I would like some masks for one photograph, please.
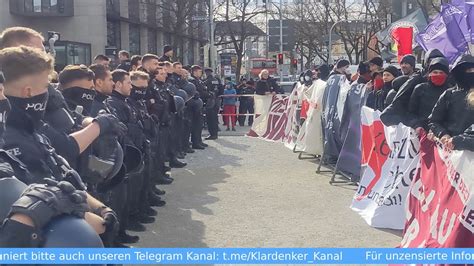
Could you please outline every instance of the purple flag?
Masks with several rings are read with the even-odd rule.
[[[474,2],[466,2],[465,5],[465,12],[467,16],[467,24],[470,31],[471,36],[470,37],[471,43],[474,43]]]
[[[469,32],[466,20],[466,13],[458,7],[449,4],[443,6],[440,14],[429,24],[425,30],[421,32],[416,36],[416,40],[426,51],[430,49],[437,48],[445,55],[448,60],[452,63],[462,54],[468,49],[468,42],[466,38],[469,36]]]

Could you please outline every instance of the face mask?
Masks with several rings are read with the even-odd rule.
[[[48,92],[32,97],[28,98],[22,98],[9,96],[8,99],[10,101],[11,105],[23,111],[28,116],[29,116],[32,121],[35,122],[42,120],[44,117],[45,112],[48,99]]]
[[[79,87],[74,87],[66,89],[63,92],[63,96],[69,101],[79,106],[81,106],[87,109],[91,106],[94,99],[96,95],[96,92],[92,90]]]
[[[131,98],[138,101],[144,99],[146,92],[146,90],[135,86],[132,86],[130,97]]]
[[[444,73],[442,74],[435,74],[437,75],[430,74],[429,77],[430,81],[436,86],[441,86],[445,84],[447,80],[448,75]]]
[[[383,80],[381,79],[375,79],[374,82],[374,86],[375,90],[379,90],[383,88],[384,84]]]

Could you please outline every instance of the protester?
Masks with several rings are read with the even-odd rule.
[[[420,72],[413,74],[404,84],[399,90],[397,94],[392,102],[382,113],[380,117],[383,123],[388,126],[393,125],[397,125],[400,123],[407,124],[410,119],[407,114],[408,107],[409,101],[414,89],[417,85],[427,81],[425,75],[426,71],[427,71],[430,64],[431,60],[445,56],[437,49],[433,49],[426,52],[425,56],[424,65],[424,70]]]
[[[385,101],[388,94],[392,88],[392,81],[400,75],[400,71],[394,66],[390,65],[384,69],[382,78],[383,82],[383,87],[375,92],[375,110],[383,111],[386,108]]]
[[[259,80],[257,81],[256,88],[256,94],[261,95],[263,95],[276,94],[280,92],[280,88],[277,83],[276,79],[273,78],[269,76],[269,74],[268,70],[264,69],[260,72],[259,76]]]
[[[401,71],[403,75],[410,76],[414,74],[415,72],[416,64],[416,60],[415,56],[414,56],[410,54],[404,56],[400,62]]]
[[[346,75],[350,74],[348,69],[350,64],[351,63],[347,60],[343,59],[339,60],[338,60],[333,70],[330,74],[330,76],[338,74],[348,76]]]
[[[372,76],[372,80],[367,83],[366,87],[369,93],[368,94],[366,102],[366,106],[376,110],[377,104],[376,99],[376,95],[379,94],[380,90],[382,90],[384,86],[383,75],[383,71],[379,71],[371,74]]]
[[[473,128],[474,120],[474,59],[472,55],[463,55],[455,64],[451,72],[456,82],[456,87],[448,90],[443,93],[436,104],[429,118],[429,126],[432,133],[430,136],[433,139],[437,139],[449,149],[474,151],[474,132]]]
[[[422,128],[428,131],[428,118],[441,95],[448,87],[449,62],[444,58],[436,58],[431,61],[428,70],[428,81],[420,84],[416,86],[410,98],[408,109],[408,113],[411,117],[411,118],[407,125],[419,131]]]
[[[357,84],[366,84],[371,80],[371,76],[368,64],[367,62],[360,62],[357,71],[358,75],[357,80],[356,79]]]
[[[409,78],[409,76],[404,75],[396,78],[392,81],[392,88],[388,93],[386,97],[384,105],[386,109],[393,101],[400,88]]]
[[[381,57],[375,57],[371,59],[368,62],[369,69],[372,74],[379,72],[383,70],[383,61]]]
[[[255,84],[254,80],[250,79],[252,80],[247,81],[245,85],[239,89],[241,90],[237,90],[237,94],[242,95],[247,95],[245,96],[240,96],[239,99],[239,114],[238,121],[240,126],[244,126],[248,114],[248,126],[252,126],[254,117],[253,118],[254,110],[254,101],[253,94],[255,94]]]
[[[224,124],[227,128],[226,131],[229,131],[231,126],[232,130],[232,131],[236,131],[235,127],[237,118],[236,115],[236,109],[237,97],[234,95],[237,95],[237,92],[235,88],[235,84],[229,79],[231,78],[226,78],[226,83],[224,92],[223,105],[224,105],[223,110],[223,116]]]
[[[330,74],[330,68],[327,64],[323,64],[318,68],[319,72],[319,76],[318,77],[322,80],[326,82]]]

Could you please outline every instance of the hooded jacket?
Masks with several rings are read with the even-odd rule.
[[[441,95],[449,86],[447,80],[443,86],[438,86],[434,85],[431,81],[427,81],[416,86],[410,98],[408,107],[408,111],[412,118],[407,124],[409,126],[415,129],[419,127],[428,128],[428,118]],[[437,64],[442,65],[448,69],[449,69],[449,62],[444,58],[436,58],[431,61],[430,66],[431,67]]]
[[[429,118],[429,126],[432,132],[439,138],[447,134],[453,137],[454,150],[469,150],[474,151],[474,134],[473,130],[474,118],[474,106],[470,106],[466,99],[470,89],[465,86],[463,82],[463,77],[464,71],[467,66],[474,67],[474,57],[470,55],[463,55],[456,63],[452,71],[455,81],[456,79],[457,86],[444,92],[436,104],[430,117]]]
[[[399,90],[410,77],[406,75],[395,78],[392,82],[392,87],[390,91],[388,93],[385,100],[385,108],[387,108],[393,101],[395,97]]]
[[[396,125],[401,122],[406,125],[414,118],[407,112],[408,108],[409,101],[415,87],[418,85],[427,81],[424,74],[424,70],[422,72],[414,74],[400,89],[395,97],[393,101],[383,112],[380,117],[383,123],[388,126],[392,125]],[[431,49],[426,53],[424,63],[424,68],[426,72],[431,61],[436,58],[445,56],[437,49]]]

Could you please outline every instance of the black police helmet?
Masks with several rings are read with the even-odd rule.
[[[47,225],[43,232],[45,240],[42,247],[47,248],[103,248],[102,240],[96,232],[84,219],[68,215],[63,215],[55,218]]]

